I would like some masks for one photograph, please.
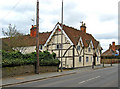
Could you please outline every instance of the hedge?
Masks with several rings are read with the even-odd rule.
[[[35,65],[37,59],[36,54],[36,52],[35,52],[28,54],[22,54],[19,52],[10,52],[2,51],[2,67],[11,67],[15,66],[28,65],[32,64]],[[56,60],[56,54],[54,53],[51,54],[47,51],[43,51],[45,52],[40,52],[39,55],[40,66],[57,66],[61,63],[60,62],[57,58]]]

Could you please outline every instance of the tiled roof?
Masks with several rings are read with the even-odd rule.
[[[110,49],[106,50],[105,52],[100,55],[102,56],[112,56],[113,51]]]
[[[103,56],[112,56],[113,53],[117,54],[116,50],[119,50],[120,49],[120,45],[115,45],[115,53],[112,49],[112,45],[111,45],[108,50],[107,50],[100,55]]]
[[[36,37],[32,37],[29,35],[23,35],[25,36],[13,37],[12,40],[9,36],[9,38],[2,38],[2,41],[3,45],[6,44],[12,44],[14,46],[15,44],[16,47],[20,47],[31,46],[35,46],[36,44]],[[47,40],[51,33],[52,32],[48,32],[44,33],[39,33],[39,44],[43,44],[41,45],[45,44],[46,40]]]
[[[92,35],[87,33],[83,32],[80,30],[75,29],[75,28],[64,25],[63,24],[63,29],[73,43],[75,45],[77,45],[80,38],[81,36],[84,46],[87,47],[89,46],[90,41],[94,42],[93,43],[94,48],[98,48],[97,47],[99,43]],[[61,25],[60,26],[62,25],[59,23],[57,23]]]
[[[115,45],[115,49],[117,50],[120,49],[120,45]]]
[[[93,43],[94,48],[98,48],[97,47],[99,43],[92,35],[87,33],[83,32],[80,30],[75,29],[75,28],[64,25],[63,24],[63,29],[67,35],[73,43],[75,45],[77,45],[80,38],[81,36],[83,43],[83,45],[86,47],[88,47],[90,42],[92,41]],[[18,38],[17,39],[14,44],[18,45],[16,46],[18,47],[31,46],[35,46],[36,44],[36,37],[32,37],[29,35],[26,35],[22,36]],[[39,44],[40,44],[44,45],[52,32],[49,32],[45,33],[39,33]],[[10,41],[12,41],[8,38],[3,38],[3,43],[6,42],[8,44],[10,44]],[[56,23],[59,24],[61,27],[61,24],[60,23]]]

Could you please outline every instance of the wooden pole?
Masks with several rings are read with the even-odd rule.
[[[36,33],[36,51],[37,57],[36,68],[36,72],[35,70],[36,74],[39,74],[39,0],[37,0],[37,11],[36,16],[37,14],[36,18],[37,16],[36,20],[36,24],[37,28]]]
[[[61,34],[61,73],[63,70],[62,66],[63,68],[62,57],[62,53],[63,41],[62,43],[63,39],[63,32],[62,34],[63,26],[63,0],[62,1],[62,10],[61,23],[62,27]]]
[[[75,60],[74,58],[75,54],[74,56],[75,52],[74,45],[73,46],[73,70],[75,67]]]

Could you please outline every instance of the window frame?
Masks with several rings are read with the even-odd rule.
[[[91,63],[93,61],[93,57],[91,57]]]
[[[81,48],[79,44],[77,47],[77,50],[81,50],[79,49]]]
[[[97,55],[97,63],[99,61],[99,57]]]
[[[89,52],[91,52],[91,48],[89,46],[88,51]]]
[[[39,50],[43,50],[43,45],[39,45]]]
[[[80,55],[79,57],[79,62],[83,61],[82,60],[82,57]]]
[[[86,57],[86,62],[89,62],[89,57]]]

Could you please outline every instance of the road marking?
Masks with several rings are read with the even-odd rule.
[[[80,82],[78,83],[81,84],[87,82],[91,80],[99,78],[101,76],[98,76],[93,78]]]

